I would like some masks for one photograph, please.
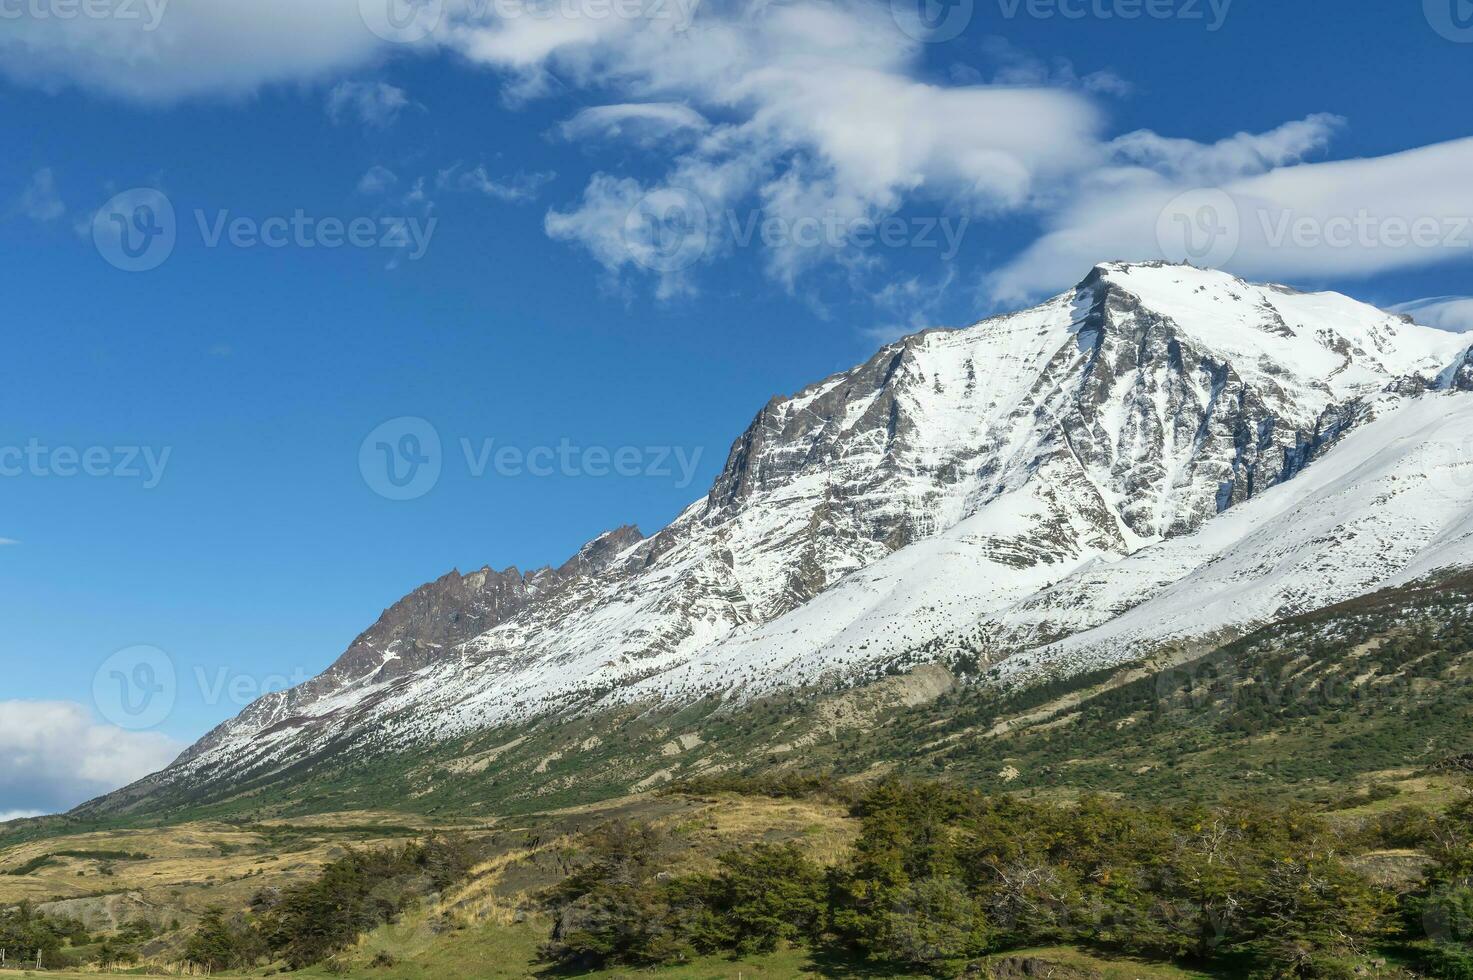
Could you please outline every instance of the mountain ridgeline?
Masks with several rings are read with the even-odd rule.
[[[1359,597],[1437,580],[1473,563],[1473,360],[1468,341],[1340,296],[1249,284],[1220,272],[1153,263],[1099,265],[1079,286],[1036,307],[955,330],[928,330],[888,345],[863,364],[767,404],[737,440],[710,491],[651,537],[629,526],[599,536],[557,569],[452,572],[399,600],[324,673],[295,689],[266,696],[201,740],[165,771],[81,808],[81,814],[147,813],[162,807],[276,799],[290,786],[338,787],[337,803],[369,805],[364,771],[413,798],[436,799],[450,782],[518,783],[526,795],[613,793],[734,766],[757,750],[774,766],[800,765],[807,751],[969,686],[1011,697],[1171,667],[1267,627]],[[769,718],[767,735],[754,736],[752,718]]]

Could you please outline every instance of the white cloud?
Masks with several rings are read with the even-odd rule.
[[[52,88],[70,84],[140,102],[172,102],[196,96],[246,96],[266,84],[319,79],[364,63],[385,45],[366,27],[356,0],[139,0],[134,4],[106,6],[113,16],[35,17],[8,18],[0,35],[0,71],[17,83]]]
[[[1080,76],[1069,59],[1056,57],[1046,62],[1000,36],[992,36],[981,39],[980,46],[986,63],[996,66],[990,79],[991,84],[1008,86],[1077,88],[1090,92],[1118,97],[1129,96],[1134,90],[1132,85],[1112,71],[1100,70]],[[980,84],[990,80],[978,65],[957,63],[951,67],[951,76],[958,84]]]
[[[388,169],[380,165],[374,165],[360,179],[357,185],[358,193],[370,196],[376,196],[384,193],[391,189],[398,181],[398,176]]]
[[[1190,140],[1163,137],[1151,131],[1137,131],[1112,140],[1109,147],[1120,162],[1145,167],[1162,175],[1199,184],[1210,184],[1246,175],[1263,173],[1274,168],[1300,162],[1311,154],[1326,148],[1335,132],[1345,125],[1345,119],[1321,112],[1301,120],[1288,122],[1266,133],[1254,134],[1241,132],[1212,144],[1203,144]]]
[[[626,267],[645,270],[657,276],[656,296],[663,299],[691,292],[693,288],[683,271],[708,248],[707,214],[702,207],[699,228],[676,243],[667,263],[658,245],[631,233],[631,218],[642,201],[668,192],[647,189],[634,179],[597,173],[584,190],[581,202],[567,212],[549,211],[544,220],[545,231],[552,239],[580,243],[610,273],[616,275]]]
[[[396,121],[401,110],[411,103],[404,89],[382,82],[344,81],[333,87],[327,95],[326,108],[328,115],[334,122],[339,124],[357,119],[366,125],[376,128],[386,128]]]
[[[547,215],[548,234],[581,244],[611,273],[644,265],[622,245],[629,212],[644,192],[695,193],[713,219],[744,199],[759,203],[765,215],[792,224],[804,218],[843,223],[874,220],[912,202],[990,212],[1026,208],[1055,181],[1098,158],[1101,117],[1089,96],[1076,88],[1012,85],[943,86],[916,79],[922,45],[899,31],[881,4],[800,2],[707,11],[684,32],[658,22],[637,30],[611,23],[592,31],[544,30],[533,45],[526,25],[463,26],[456,40],[467,57],[532,78],[549,69],[579,84],[613,89],[637,100],[662,102],[660,110],[608,107],[574,117],[568,125],[574,133],[609,132],[609,120],[651,122],[723,120],[702,129],[694,145],[674,156],[664,177],[646,186],[602,173],[592,178],[579,205]],[[843,250],[791,242],[767,255],[769,272],[787,285],[812,265],[838,259]],[[722,222],[711,221],[708,259],[733,247]],[[672,282],[689,270],[658,270],[661,293],[681,292]]]
[[[1409,315],[1418,323],[1454,332],[1473,332],[1473,297],[1444,296],[1416,300],[1391,307],[1391,311]]]
[[[1127,94],[1129,86],[1108,71],[1080,77],[1066,61],[1044,64],[1001,43],[988,50],[997,70],[954,72],[951,86],[919,79],[919,45],[899,32],[878,5],[798,2],[707,11],[683,33],[665,25],[459,22],[451,42],[470,58],[516,74],[531,92],[552,72],[564,83],[617,91],[631,101],[587,110],[563,125],[564,136],[644,138],[636,126],[673,127],[695,140],[675,153],[665,174],[652,182],[597,173],[576,204],[549,212],[545,229],[555,238],[579,244],[613,275],[650,265],[627,240],[631,213],[650,192],[679,197],[694,194],[709,217],[698,261],[654,270],[661,296],[689,292],[691,271],[734,248],[726,217],[740,202],[754,202],[763,216],[794,224],[808,217],[842,223],[869,222],[907,207],[986,218],[1010,211],[1043,214],[1046,235],[989,281],[994,298],[1018,301],[1074,281],[1103,259],[1171,257],[1158,240],[1157,223],[1169,202],[1193,187],[1220,187],[1246,204],[1242,244],[1229,268],[1266,276],[1356,273],[1437,260],[1438,249],[1324,249],[1283,243],[1263,212],[1328,221],[1366,198],[1367,182],[1380,188],[1373,206],[1392,216],[1447,215],[1447,204],[1413,186],[1430,168],[1439,189],[1457,178],[1426,159],[1403,161],[1411,181],[1382,181],[1380,163],[1308,164],[1345,124],[1340,117],[1320,113],[1259,133],[1241,133],[1207,144],[1140,131],[1106,141],[1092,93]],[[852,273],[861,266],[841,248],[809,246],[789,238],[765,251],[769,274],[792,289],[797,278],[817,264],[835,260]]]
[[[0,546],[8,546],[17,545],[21,542],[15,539],[4,537],[0,537]]]
[[[94,721],[88,709],[76,702],[9,700],[0,702],[0,798],[16,811],[58,812],[120,787],[168,765],[182,749],[183,745],[158,732],[133,732]]]
[[[1326,223],[1359,211],[1402,220],[1468,214],[1467,154],[1451,143],[1373,160],[1305,164],[1325,147],[1343,121],[1322,113],[1257,134],[1238,134],[1208,145],[1143,131],[1106,141],[1098,99],[1129,94],[1129,82],[1106,70],[1081,75],[1064,59],[1045,62],[998,42],[983,46],[983,69],[958,65],[945,85],[924,72],[923,43],[897,29],[889,5],[858,0],[669,0],[634,18],[604,4],[561,3],[555,17],[542,2],[485,4],[448,0],[432,34],[416,43],[392,45],[367,27],[358,0],[140,0],[145,25],[112,18],[13,22],[0,37],[0,71],[27,85],[72,83],[147,102],[248,93],[277,82],[335,80],[389,54],[449,53],[501,73],[506,97],[525,100],[546,92],[581,92],[612,103],[585,109],[561,125],[561,136],[585,142],[614,138],[667,153],[665,173],[638,179],[596,172],[577,201],[547,213],[547,233],[584,248],[615,278],[635,268],[654,276],[662,296],[688,291],[691,270],[735,248],[726,222],[713,221],[695,266],[651,270],[625,243],[629,211],[645,194],[695,195],[713,217],[742,205],[780,220],[873,221],[902,209],[984,218],[1012,212],[1042,215],[1044,236],[988,280],[993,299],[1017,300],[1069,284],[1102,259],[1173,257],[1156,238],[1162,209],[1184,190],[1218,187],[1238,202],[1243,241],[1226,267],[1243,274],[1286,277],[1370,273],[1448,259],[1454,249],[1285,245],[1269,216]],[[884,261],[840,248],[790,243],[764,251],[769,274],[790,288],[809,268],[832,262],[855,278],[859,269],[883,274]],[[333,117],[387,126],[410,102],[403,91],[385,83],[340,81],[326,97]],[[473,191],[508,201],[531,200],[548,175],[496,176],[479,167],[451,172],[436,188]],[[385,173],[365,178],[364,193],[388,193]]]
[[[53,171],[49,168],[42,168],[35,173],[21,194],[17,203],[18,211],[35,221],[45,223],[57,220],[64,216],[66,208],[59,196]]]
[[[650,102],[595,106],[584,109],[560,125],[559,132],[566,139],[573,141],[601,139],[625,139],[645,147],[666,145],[680,134],[695,135],[710,129],[710,124],[702,114],[682,103],[668,102]]]
[[[1180,213],[1182,194],[1205,185],[1180,178],[1181,173],[1194,177],[1252,166],[1238,146],[1183,149],[1156,140],[1134,141],[1124,154],[1149,161],[1161,170],[1139,165],[1104,167],[1083,178],[1069,203],[1052,216],[1048,232],[989,279],[989,290],[1001,302],[1021,301],[1065,287],[1080,278],[1099,260],[1192,257],[1179,252],[1188,234],[1198,246],[1216,240],[1214,264],[1248,278],[1344,277],[1370,275],[1473,257],[1473,182],[1466,178],[1473,166],[1473,137],[1375,158],[1275,166],[1317,141],[1302,136],[1265,142],[1280,153],[1261,153],[1260,171],[1206,187],[1220,194],[1210,212],[1188,201],[1190,213]]]
[[[476,192],[508,203],[526,203],[535,199],[540,189],[556,177],[555,172],[521,172],[498,178],[491,176],[484,165],[463,171],[459,163],[437,173],[436,187],[441,190]]]
[[[12,811],[0,811],[0,823],[34,817],[43,815],[41,811],[18,810]]]
[[[1087,91],[1123,98],[1133,93],[1134,89],[1133,85],[1112,71],[1103,70],[1087,74],[1079,81],[1083,88]]]

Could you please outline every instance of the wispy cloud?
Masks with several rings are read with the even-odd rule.
[[[412,104],[404,89],[382,82],[345,81],[334,86],[327,95],[326,110],[332,121],[340,124],[356,120],[375,128],[387,128],[396,122],[402,110]]]
[[[20,195],[17,204],[17,209],[24,215],[38,222],[47,223],[58,220],[66,214],[65,206],[59,195],[54,173],[51,168],[42,168],[34,174]]]
[[[1473,297],[1457,296],[1441,296],[1421,299],[1400,304],[1390,308],[1392,312],[1405,313],[1421,324],[1455,332],[1473,332]]]
[[[456,164],[437,173],[436,186],[438,190],[475,192],[499,200],[511,203],[525,203],[535,200],[540,190],[557,176],[553,171],[536,172],[518,172],[507,176],[493,177],[484,165],[462,170],[462,164]]]
[[[376,196],[388,192],[398,181],[398,177],[394,172],[380,165],[373,165],[359,180],[356,188],[358,193],[368,196]]]
[[[168,3],[163,0],[141,0],[131,7],[137,17],[8,17],[0,34],[0,73],[19,84],[47,88],[66,83],[136,102],[171,103],[192,97],[249,94],[264,85],[289,81],[313,81],[369,62],[386,45],[366,27],[358,3],[325,3],[296,0],[253,0],[249,3]]]
[[[1086,174],[1066,203],[1050,216],[1048,233],[991,277],[988,287],[999,302],[1021,301],[1062,288],[1082,277],[1094,263],[1108,259],[1193,258],[1172,252],[1179,234],[1216,253],[1207,261],[1244,277],[1277,279],[1364,276],[1467,259],[1473,252],[1473,184],[1466,177],[1473,165],[1473,139],[1464,139],[1379,157],[1327,162],[1293,162],[1328,136],[1332,124],[1323,116],[1258,137],[1237,137],[1211,147],[1139,136],[1116,141],[1121,163]]]
[[[650,196],[690,196],[715,216],[740,206],[781,222],[873,222],[905,210],[959,210],[975,221],[1020,215],[1042,223],[1039,239],[986,280],[993,301],[1027,299],[1072,281],[1101,259],[1163,257],[1155,225],[1175,196],[1200,187],[1220,190],[1242,205],[1242,239],[1227,267],[1236,273],[1282,277],[1368,274],[1448,260],[1451,248],[1285,246],[1259,219],[1266,214],[1323,223],[1359,209],[1396,220],[1467,215],[1468,153],[1456,142],[1373,159],[1317,163],[1344,121],[1319,113],[1260,131],[1199,142],[1144,130],[1111,139],[1102,102],[1131,94],[1131,80],[1108,69],[1082,73],[1066,60],[1037,58],[1000,40],[982,45],[979,65],[954,65],[948,79],[937,78],[918,33],[897,22],[892,5],[861,0],[736,0],[718,5],[673,0],[635,16],[533,16],[519,4],[424,4],[434,15],[410,36],[375,34],[360,5],[261,0],[253,4],[177,4],[149,31],[105,21],[18,22],[0,36],[0,71],[22,84],[55,85],[58,79],[148,103],[255,90],[285,80],[328,84],[326,110],[334,120],[387,128],[413,103],[403,88],[352,77],[396,51],[419,56],[441,53],[494,72],[513,105],[553,92],[598,102],[561,123],[554,132],[600,153],[607,142],[664,153],[655,168],[623,173],[618,146],[544,222],[548,234],[586,251],[611,279],[626,284],[654,280],[657,296],[688,294],[704,264],[725,259],[736,246],[726,224],[714,220],[696,262],[678,269],[651,265],[625,240],[631,209]],[[790,290],[814,268],[869,269],[868,291],[893,272],[882,262],[857,263],[846,247],[804,247],[761,243],[767,273]],[[433,182],[433,190],[474,192],[514,204],[535,200],[551,173],[497,174],[480,165],[450,168]],[[388,170],[359,180],[364,193],[392,194]],[[28,214],[55,214],[55,206],[39,186]]]
[[[669,146],[669,141],[681,135],[697,135],[708,130],[711,124],[703,115],[683,103],[669,102],[649,102],[602,105],[585,108],[559,126],[558,131],[563,138],[574,141],[622,139],[643,147]]]

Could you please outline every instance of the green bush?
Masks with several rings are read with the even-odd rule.
[[[750,850],[729,852],[717,858],[722,868],[710,886],[710,908],[722,925],[723,944],[742,952],[764,952],[774,950],[780,943],[804,940],[820,932],[826,909],[826,886],[822,871],[791,845],[778,846],[758,845]]]
[[[316,963],[354,943],[359,935],[398,918],[399,914],[425,894],[442,890],[465,873],[474,861],[464,842],[438,839],[407,845],[397,850],[353,851],[324,868],[317,880],[288,888],[260,917],[257,929],[268,951],[295,969]]]
[[[805,940],[822,932],[827,887],[821,870],[790,845],[763,845],[719,855],[716,875],[659,875],[660,850],[666,843],[663,835],[649,828],[615,822],[590,834],[587,863],[553,891],[549,901],[554,915],[554,930],[541,952],[544,959],[567,966],[597,967],[612,963],[653,965],[683,961],[699,953],[725,950],[745,953],[771,951],[781,943]]]
[[[393,849],[374,851],[349,851],[344,857],[325,866],[318,877],[278,892],[269,889],[253,896],[249,913],[232,920],[219,908],[208,909],[185,947],[184,960],[218,970],[248,967],[264,958],[282,959],[292,970],[322,962],[354,943],[361,934],[396,919],[400,913],[426,895],[440,891],[464,876],[476,858],[463,840],[438,838]]]
[[[932,969],[989,951],[1065,943],[1162,960],[1189,959],[1221,969],[1254,970],[1269,976],[1327,978],[1351,975],[1378,945],[1398,937],[1395,899],[1346,864],[1346,837],[1304,806],[1160,807],[1087,796],[1071,806],[983,794],[942,784],[893,782],[873,786],[851,807],[862,828],[846,859],[825,874],[792,846],[760,845],[722,855],[715,875],[661,875],[660,869],[678,848],[653,831],[612,824],[592,834],[582,867],[548,897],[556,924],[543,957],[564,966],[653,965],[715,951],[743,954],[795,943],[829,947],[882,964]],[[1457,809],[1427,829],[1408,813],[1402,822],[1441,839],[1452,869],[1462,867],[1462,839],[1455,830],[1473,821]],[[1455,950],[1440,949],[1444,963],[1456,962]]]
[[[30,902],[22,902],[15,907],[0,910],[0,947],[11,951],[11,957],[33,958],[36,952],[42,952],[43,962],[53,960],[65,944],[80,945],[88,941],[87,931],[81,924],[72,920],[50,918],[36,911]]]
[[[264,954],[265,946],[253,929],[245,925],[227,921],[225,910],[217,906],[206,909],[186,945],[183,958],[189,963],[207,967],[213,971],[241,968],[253,965],[257,957]]]

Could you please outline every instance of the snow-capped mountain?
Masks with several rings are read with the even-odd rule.
[[[1331,293],[1307,294],[1186,266],[1106,264],[1072,290],[1037,307],[956,330],[931,330],[888,345],[862,365],[767,404],[737,441],[712,489],[653,537],[625,527],[599,537],[559,568],[451,573],[401,599],[321,676],[294,690],[266,696],[194,746],[150,785],[226,780],[348,747],[395,748],[548,714],[646,701],[679,702],[714,694],[734,701],[783,687],[845,685],[961,649],[980,654],[1007,683],[1140,659],[1154,652],[1221,636],[1450,566],[1473,564],[1473,355],[1466,340]]]

